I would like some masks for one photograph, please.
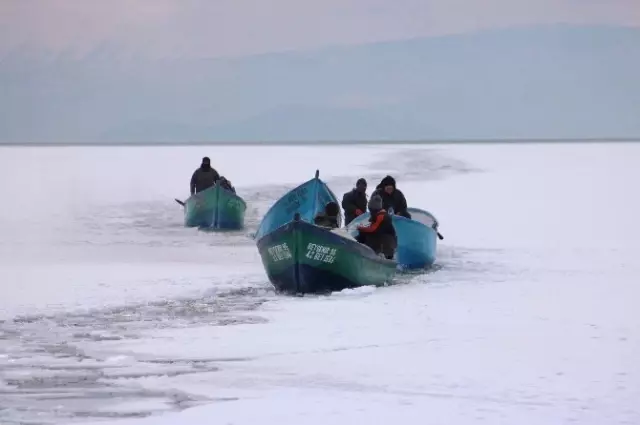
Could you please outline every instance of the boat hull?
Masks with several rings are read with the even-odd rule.
[[[408,211],[412,215],[412,219],[408,219],[402,216],[392,215],[393,224],[398,238],[398,245],[395,258],[400,266],[404,269],[411,269],[428,268],[435,262],[437,250],[437,234],[438,222],[432,214],[424,210],[416,208],[409,208]],[[358,234],[357,226],[368,221],[370,214],[367,212],[351,222],[347,228],[349,233],[354,236]]]
[[[193,195],[185,201],[184,216],[184,223],[186,227],[196,227],[208,229],[231,230],[238,230],[243,228],[246,209],[246,204],[244,200],[232,192],[223,188],[219,185],[216,185],[203,191]]]
[[[379,257],[369,248],[347,237],[341,236],[327,229],[302,221],[294,220],[282,226],[259,240],[257,244],[262,261],[270,281],[279,292],[291,294],[318,293],[325,293],[369,285],[381,286],[391,281],[397,270],[397,262]]]
[[[340,203],[335,195],[323,181],[319,179],[319,171],[316,171],[315,177],[291,190],[275,202],[263,218],[254,236],[254,240],[259,240],[290,221],[295,214],[299,214],[301,220],[312,224],[318,213],[323,212],[326,204],[332,201],[339,205]],[[341,225],[342,216],[338,216],[338,224]]]

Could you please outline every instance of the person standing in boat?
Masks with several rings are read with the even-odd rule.
[[[398,215],[411,219],[411,216],[407,209],[407,202],[405,196],[400,190],[396,188],[396,181],[392,176],[387,175],[376,188],[372,195],[378,195],[382,198],[383,208],[391,214]]]
[[[200,167],[196,169],[191,178],[190,185],[190,192],[192,195],[207,189],[211,187],[219,180],[220,176],[216,170],[210,166],[210,158],[204,156]]]
[[[363,178],[359,178],[356,183],[356,187],[343,195],[342,206],[345,216],[345,226],[347,225],[357,217],[364,213],[367,209],[367,195],[366,197],[367,181]]]
[[[324,211],[319,213],[314,219],[314,224],[318,226],[327,228],[334,229],[339,227],[338,220],[338,216],[340,212],[340,208],[336,202],[331,201],[326,204]]]
[[[391,217],[383,207],[383,199],[378,195],[372,195],[369,204],[370,217],[368,225],[359,225],[357,228],[359,233],[356,238],[357,241],[370,247],[377,254],[382,253],[386,259],[393,259],[397,245],[397,235]]]

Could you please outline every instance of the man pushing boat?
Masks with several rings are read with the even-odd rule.
[[[387,175],[376,188],[376,189],[371,196],[377,195],[381,197],[383,205],[382,208],[392,214],[402,216],[411,219],[411,216],[407,209],[407,202],[403,193],[396,188],[396,181],[392,176]]]
[[[356,187],[343,195],[342,206],[345,217],[345,226],[347,225],[357,217],[364,213],[367,209],[367,195],[366,197],[367,181],[363,178],[357,179]]]
[[[232,193],[236,193],[236,191],[231,182],[223,176],[220,176],[219,181],[220,186],[225,189],[232,192]]]
[[[192,195],[212,187],[220,178],[220,176],[216,170],[210,166],[210,158],[204,157],[202,160],[201,166],[195,170],[191,178],[190,185],[190,192]]]
[[[386,259],[393,259],[397,245],[397,238],[391,217],[383,207],[383,199],[378,195],[373,195],[369,202],[369,206],[370,216],[368,225],[359,225],[357,228],[359,232],[356,238],[357,241],[366,245],[373,249],[378,254],[383,253]]]

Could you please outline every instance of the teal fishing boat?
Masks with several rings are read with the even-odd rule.
[[[186,227],[197,227],[205,229],[222,230],[238,230],[244,227],[245,214],[247,206],[245,201],[239,196],[232,191],[224,188],[220,184],[217,184],[205,190],[191,196],[184,202],[177,200],[184,208],[184,223]]]
[[[332,229],[315,225],[314,218],[323,211],[327,203],[332,202],[338,203],[337,197],[320,178],[318,170],[315,177],[290,191],[278,200],[265,215],[256,233],[257,245],[265,270],[270,281],[278,291],[291,294],[324,293],[367,285],[381,286],[391,281],[397,270],[397,263],[377,255],[371,248],[359,243],[343,229]],[[342,220],[338,215],[338,227]]]

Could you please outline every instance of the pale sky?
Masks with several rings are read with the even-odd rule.
[[[554,23],[640,25],[640,0],[324,0],[320,1],[302,0],[0,0],[0,53],[25,46],[51,49],[56,52],[66,48],[81,54],[94,48],[104,41],[115,43],[126,50],[153,56],[201,56],[208,57],[257,53],[345,44],[467,32],[479,29]]]

